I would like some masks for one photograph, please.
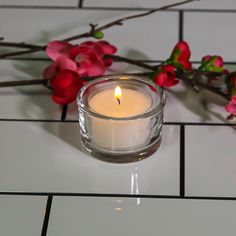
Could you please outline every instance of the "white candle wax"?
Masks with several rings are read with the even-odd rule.
[[[142,119],[126,120],[103,119],[95,117],[91,117],[91,132],[93,139],[96,144],[102,148],[107,148],[112,150],[132,148],[137,147],[146,143],[150,135],[150,130],[149,126],[150,122],[150,118]],[[151,106],[151,97],[143,92],[138,90],[134,90],[126,88],[121,88],[122,92],[122,96],[120,99],[120,104],[114,95],[114,88],[100,91],[92,96],[89,100],[89,107],[97,113],[108,117],[119,118],[124,118],[136,116],[141,115],[147,111]]]

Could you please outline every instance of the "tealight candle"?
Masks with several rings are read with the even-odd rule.
[[[91,121],[91,130],[93,138],[97,145],[103,148],[118,149],[126,148],[127,149],[131,149],[144,143],[147,141],[150,130],[148,128],[149,123],[148,119],[140,120],[139,119],[132,121],[132,126],[129,120],[107,120],[105,121],[98,118]],[[125,88],[121,88],[118,86],[115,88],[104,90],[95,94],[90,98],[88,103],[90,108],[97,113],[108,117],[117,118],[126,118],[135,116],[143,114],[151,107],[151,97],[139,91],[134,90]]]
[[[107,161],[120,162],[127,162],[139,160],[150,155],[159,148],[160,142],[163,110],[165,103],[165,97],[162,90],[156,85],[149,81],[139,77],[133,76],[125,76],[107,76],[91,82],[86,85],[80,92],[78,96],[79,114],[79,118],[82,141],[86,149],[95,156]]]

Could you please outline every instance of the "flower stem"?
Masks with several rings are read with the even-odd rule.
[[[124,57],[117,55],[105,55],[104,57],[108,59],[112,59],[118,62],[125,62],[129,64],[135,65],[142,68],[146,69],[151,70],[153,71],[156,67],[157,69],[157,66],[151,66],[142,62],[135,60]]]
[[[32,80],[27,80],[11,81],[6,81],[0,82],[0,87],[5,87],[18,86],[33,85],[39,85],[37,84],[47,85],[48,81],[49,80],[41,79],[34,79]]]

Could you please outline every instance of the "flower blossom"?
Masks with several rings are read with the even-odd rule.
[[[53,61],[51,65],[45,69],[43,74],[44,78],[51,81],[51,85],[53,89],[53,94],[52,98],[56,103],[61,104],[67,104],[74,101],[78,92],[83,85],[83,80],[82,82],[81,77],[88,76],[96,76],[103,75],[108,67],[113,63],[112,59],[108,59],[104,57],[107,54],[113,54],[117,51],[116,47],[105,41],[101,41],[95,42],[91,41],[87,41],[78,45],[73,45],[67,42],[59,41],[53,41],[48,44],[46,51],[48,55]]]
[[[222,67],[224,66],[224,62],[222,57],[220,56],[215,55],[213,56],[209,55],[202,57],[201,66],[198,68],[200,69],[211,72],[223,72],[226,70]]]
[[[233,115],[236,116],[236,95],[232,97],[230,102],[227,104],[225,108],[226,108],[226,112],[227,111]]]
[[[74,101],[75,100],[79,90],[84,86],[83,82],[80,78],[78,74],[72,71],[68,70],[64,70],[59,74],[54,77],[51,81],[51,86],[53,90],[53,92],[52,99],[57,103],[62,105],[70,103]]]
[[[112,60],[104,58],[104,54],[114,54],[117,50],[115,46],[112,45],[106,41],[97,41],[99,42],[88,41],[76,46],[66,42],[57,41],[53,41],[48,44],[46,51],[49,57],[55,62],[47,68],[44,73],[45,78],[50,79],[54,76],[59,73],[65,69],[71,70],[77,73],[81,76],[96,76],[103,75],[108,67],[112,64]]]
[[[161,87],[170,87],[175,85],[179,83],[179,80],[176,78],[175,67],[171,65],[164,65],[164,66],[160,68],[154,78],[154,82]]]
[[[168,59],[168,63],[172,65],[178,67],[176,68],[190,70],[192,69],[192,65],[190,61],[189,61],[191,54],[191,52],[188,43],[184,41],[181,41],[177,43],[172,52],[169,61]]]

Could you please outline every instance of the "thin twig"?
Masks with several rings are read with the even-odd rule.
[[[44,79],[33,79],[31,80],[20,80],[8,81],[4,81],[0,82],[0,87],[8,87],[19,86],[36,85],[40,84],[48,86],[48,80]],[[128,75],[147,76],[150,75],[150,72],[144,72],[140,73],[125,73]],[[81,79],[84,81],[90,81],[98,78],[102,76],[92,76],[90,77],[82,77]],[[118,75],[116,74],[108,74],[112,76],[113,75]]]
[[[6,81],[0,82],[0,87],[5,87],[18,86],[33,85],[41,84],[43,85],[47,85],[48,81],[49,80],[43,79],[34,79],[32,80],[28,80],[12,81]]]
[[[105,55],[104,57],[108,59],[112,59],[118,62],[125,62],[130,64],[135,65],[139,67],[141,67],[145,69],[152,70],[152,71],[156,68],[158,67],[156,65],[155,67],[144,63],[136,60],[131,59],[116,55]]]
[[[8,58],[9,57],[22,55],[36,53],[34,52],[42,51],[46,49],[46,46],[42,46],[42,48],[38,48],[25,50],[21,51],[13,52],[2,54],[0,54],[0,59],[4,58]]]
[[[9,47],[24,48],[33,49],[38,48],[42,48],[42,46],[41,45],[29,44],[22,42],[23,43],[8,42],[0,42],[0,47]]]
[[[121,25],[126,21],[132,19],[142,17],[153,14],[154,13],[158,11],[166,10],[167,9],[181,5],[183,5],[197,0],[186,0],[184,1],[171,4],[161,7],[150,10],[146,12],[133,15],[121,18],[113,21],[104,25],[93,29],[95,31],[102,31],[116,25],[120,26]],[[91,31],[88,31],[88,32],[80,34],[70,37],[64,39],[63,41],[71,41],[76,40],[82,38],[90,37],[91,35]]]
[[[202,82],[196,80],[196,84],[200,85],[199,86],[204,88],[210,91],[219,95],[227,100],[230,100],[229,96],[226,94],[222,92],[218,89],[209,85],[206,84]]]
[[[106,24],[99,27],[98,26],[94,24],[90,24],[90,28],[92,25],[92,29],[91,29],[87,32],[62,39],[61,41],[71,41],[79,39],[84,38],[92,37],[94,34],[94,32],[101,31],[112,27],[117,25],[121,25],[126,21],[132,19],[146,16],[155,13],[155,12],[164,10],[177,6],[183,5],[198,0],[184,0],[186,1],[179,2],[150,10],[146,12],[133,15],[121,18]],[[22,55],[34,53],[40,51],[42,51],[46,49],[47,45],[40,46],[38,45],[30,45],[36,48],[22,47],[25,45],[21,43],[12,43],[13,48],[14,47],[20,47],[29,49],[20,51],[7,53],[3,54],[0,54],[0,58],[5,58],[9,57]],[[10,42],[4,42],[6,43],[10,46]]]

